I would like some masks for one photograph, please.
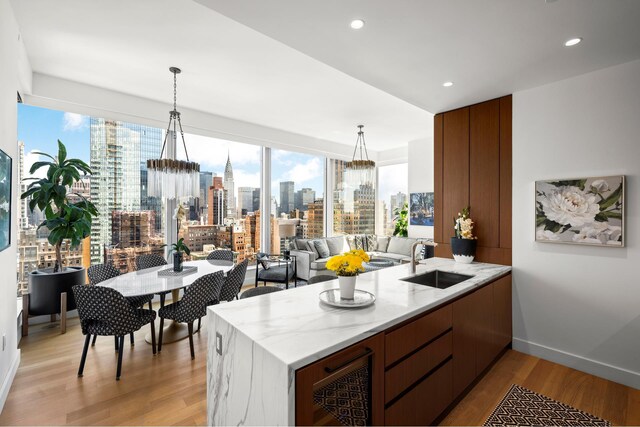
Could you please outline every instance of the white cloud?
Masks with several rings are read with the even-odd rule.
[[[64,112],[64,120],[63,131],[74,131],[79,130],[85,128],[88,124],[88,118],[89,117],[74,113]]]
[[[223,171],[226,164],[227,156],[229,154],[233,169],[235,179],[235,170],[244,166],[253,166],[259,170],[261,154],[260,155],[261,147],[248,144],[243,144],[199,135],[185,134],[185,140],[190,159],[201,164],[201,170],[206,171],[219,172]],[[178,158],[184,158],[184,150],[182,146],[182,141],[178,137]]]
[[[408,165],[404,163],[395,165],[380,167],[378,180],[379,186],[378,191],[379,199],[389,204],[391,195],[397,194],[399,191],[408,195]]]
[[[313,157],[302,163],[297,163],[290,169],[281,175],[281,180],[289,180],[301,185],[305,182],[307,182],[322,176],[323,172],[323,163],[319,157]]]

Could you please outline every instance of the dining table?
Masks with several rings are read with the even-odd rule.
[[[105,286],[116,290],[126,297],[142,296],[156,294],[160,296],[160,304],[163,308],[167,293],[171,292],[173,302],[179,300],[179,291],[189,286],[202,276],[220,271],[225,273],[232,269],[234,265],[232,261],[220,260],[197,260],[183,262],[183,272],[175,272],[172,264],[149,268],[126,273],[99,283],[95,286]],[[187,325],[173,321],[163,329],[163,344],[179,341],[189,336]],[[145,341],[151,344],[151,334],[147,334]]]

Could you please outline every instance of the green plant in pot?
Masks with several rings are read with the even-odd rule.
[[[49,314],[60,313],[60,293],[66,292],[68,300],[67,309],[71,310],[75,308],[71,287],[77,284],[85,284],[85,268],[80,266],[63,266],[62,247],[66,241],[71,247],[77,247],[91,232],[92,218],[98,216],[97,208],[82,195],[72,192],[72,186],[83,178],[91,174],[91,168],[83,160],[67,157],[67,151],[63,143],[58,140],[58,150],[57,157],[44,153],[38,152],[34,153],[46,157],[51,160],[34,162],[30,170],[31,175],[42,168],[48,169],[44,178],[26,178],[25,181],[32,181],[20,198],[29,199],[29,208],[32,213],[38,207],[44,214],[45,218],[38,228],[46,227],[49,231],[48,241],[55,249],[55,263],[53,268],[37,270],[30,273],[29,280],[29,314]],[[76,201],[69,200],[71,195],[75,196]]]
[[[408,205],[406,202],[402,207],[394,208],[394,222],[395,226],[393,234],[394,236],[407,237],[408,235],[408,222],[409,218],[408,213]]]
[[[190,255],[190,250],[184,242],[184,238],[180,238],[177,242],[171,245],[171,252],[173,252],[173,260],[174,258],[173,265],[174,271],[179,272],[183,271],[183,254]]]

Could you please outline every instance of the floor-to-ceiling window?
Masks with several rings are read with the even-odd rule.
[[[311,238],[324,236],[324,187],[325,161],[324,157],[317,156],[282,150],[272,149],[271,154],[271,249],[272,253],[280,253],[295,237]]]
[[[340,160],[332,160],[333,182],[333,234],[375,234],[375,174],[354,174],[349,172],[346,167],[347,162]]]
[[[390,236],[394,234],[396,213],[407,205],[408,209],[408,163],[398,164],[378,167],[378,186],[376,206],[376,234]]]
[[[72,192],[91,200],[97,208],[99,216],[93,220],[90,236],[76,248],[63,244],[63,265],[88,265],[106,262],[112,263],[122,272],[132,271],[135,267],[135,260],[139,255],[151,253],[165,254],[164,243],[162,205],[161,200],[148,196],[146,191],[147,185],[146,160],[160,156],[162,141],[162,130],[152,127],[19,104],[18,109],[18,135],[19,155],[18,172],[21,183],[21,194],[29,184],[21,179],[46,176],[47,168],[42,168],[31,174],[30,169],[35,162],[47,159],[36,152],[42,152],[56,156],[58,151],[57,140],[61,140],[67,148],[68,156],[78,158],[89,164],[92,170],[91,176],[84,178],[74,186]],[[45,227],[38,229],[44,218],[43,213],[37,209],[33,212],[28,211],[27,200],[20,202],[18,226],[18,295],[27,288],[28,273],[37,268],[51,268],[55,262],[55,248],[47,241],[48,231]]]
[[[178,231],[179,237],[183,237],[191,250],[191,259],[205,258],[212,249],[232,249],[238,262],[247,259],[254,259],[256,253],[260,251],[261,221],[260,201],[261,197],[260,175],[261,171],[261,147],[192,134],[185,134],[185,140],[190,160],[200,163],[200,197],[180,201],[188,214]],[[179,138],[177,154],[179,158],[184,158],[182,143]]]

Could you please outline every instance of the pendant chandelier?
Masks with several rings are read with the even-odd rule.
[[[200,165],[189,160],[181,122],[180,114],[177,110],[177,75],[182,71],[175,66],[168,69],[173,73],[174,87],[173,109],[170,113],[170,118],[159,159],[153,159],[147,160],[148,178],[148,195],[154,197],[162,197],[166,199],[175,199],[199,197],[200,177]],[[181,136],[187,160],[183,161],[175,158],[163,157],[169,136],[172,132],[172,138],[176,138],[178,128]]]
[[[345,171],[347,182],[348,182],[354,185],[373,185],[375,181],[375,161],[369,160],[368,156],[363,129],[364,125],[358,125],[358,134],[352,161],[347,162]]]

